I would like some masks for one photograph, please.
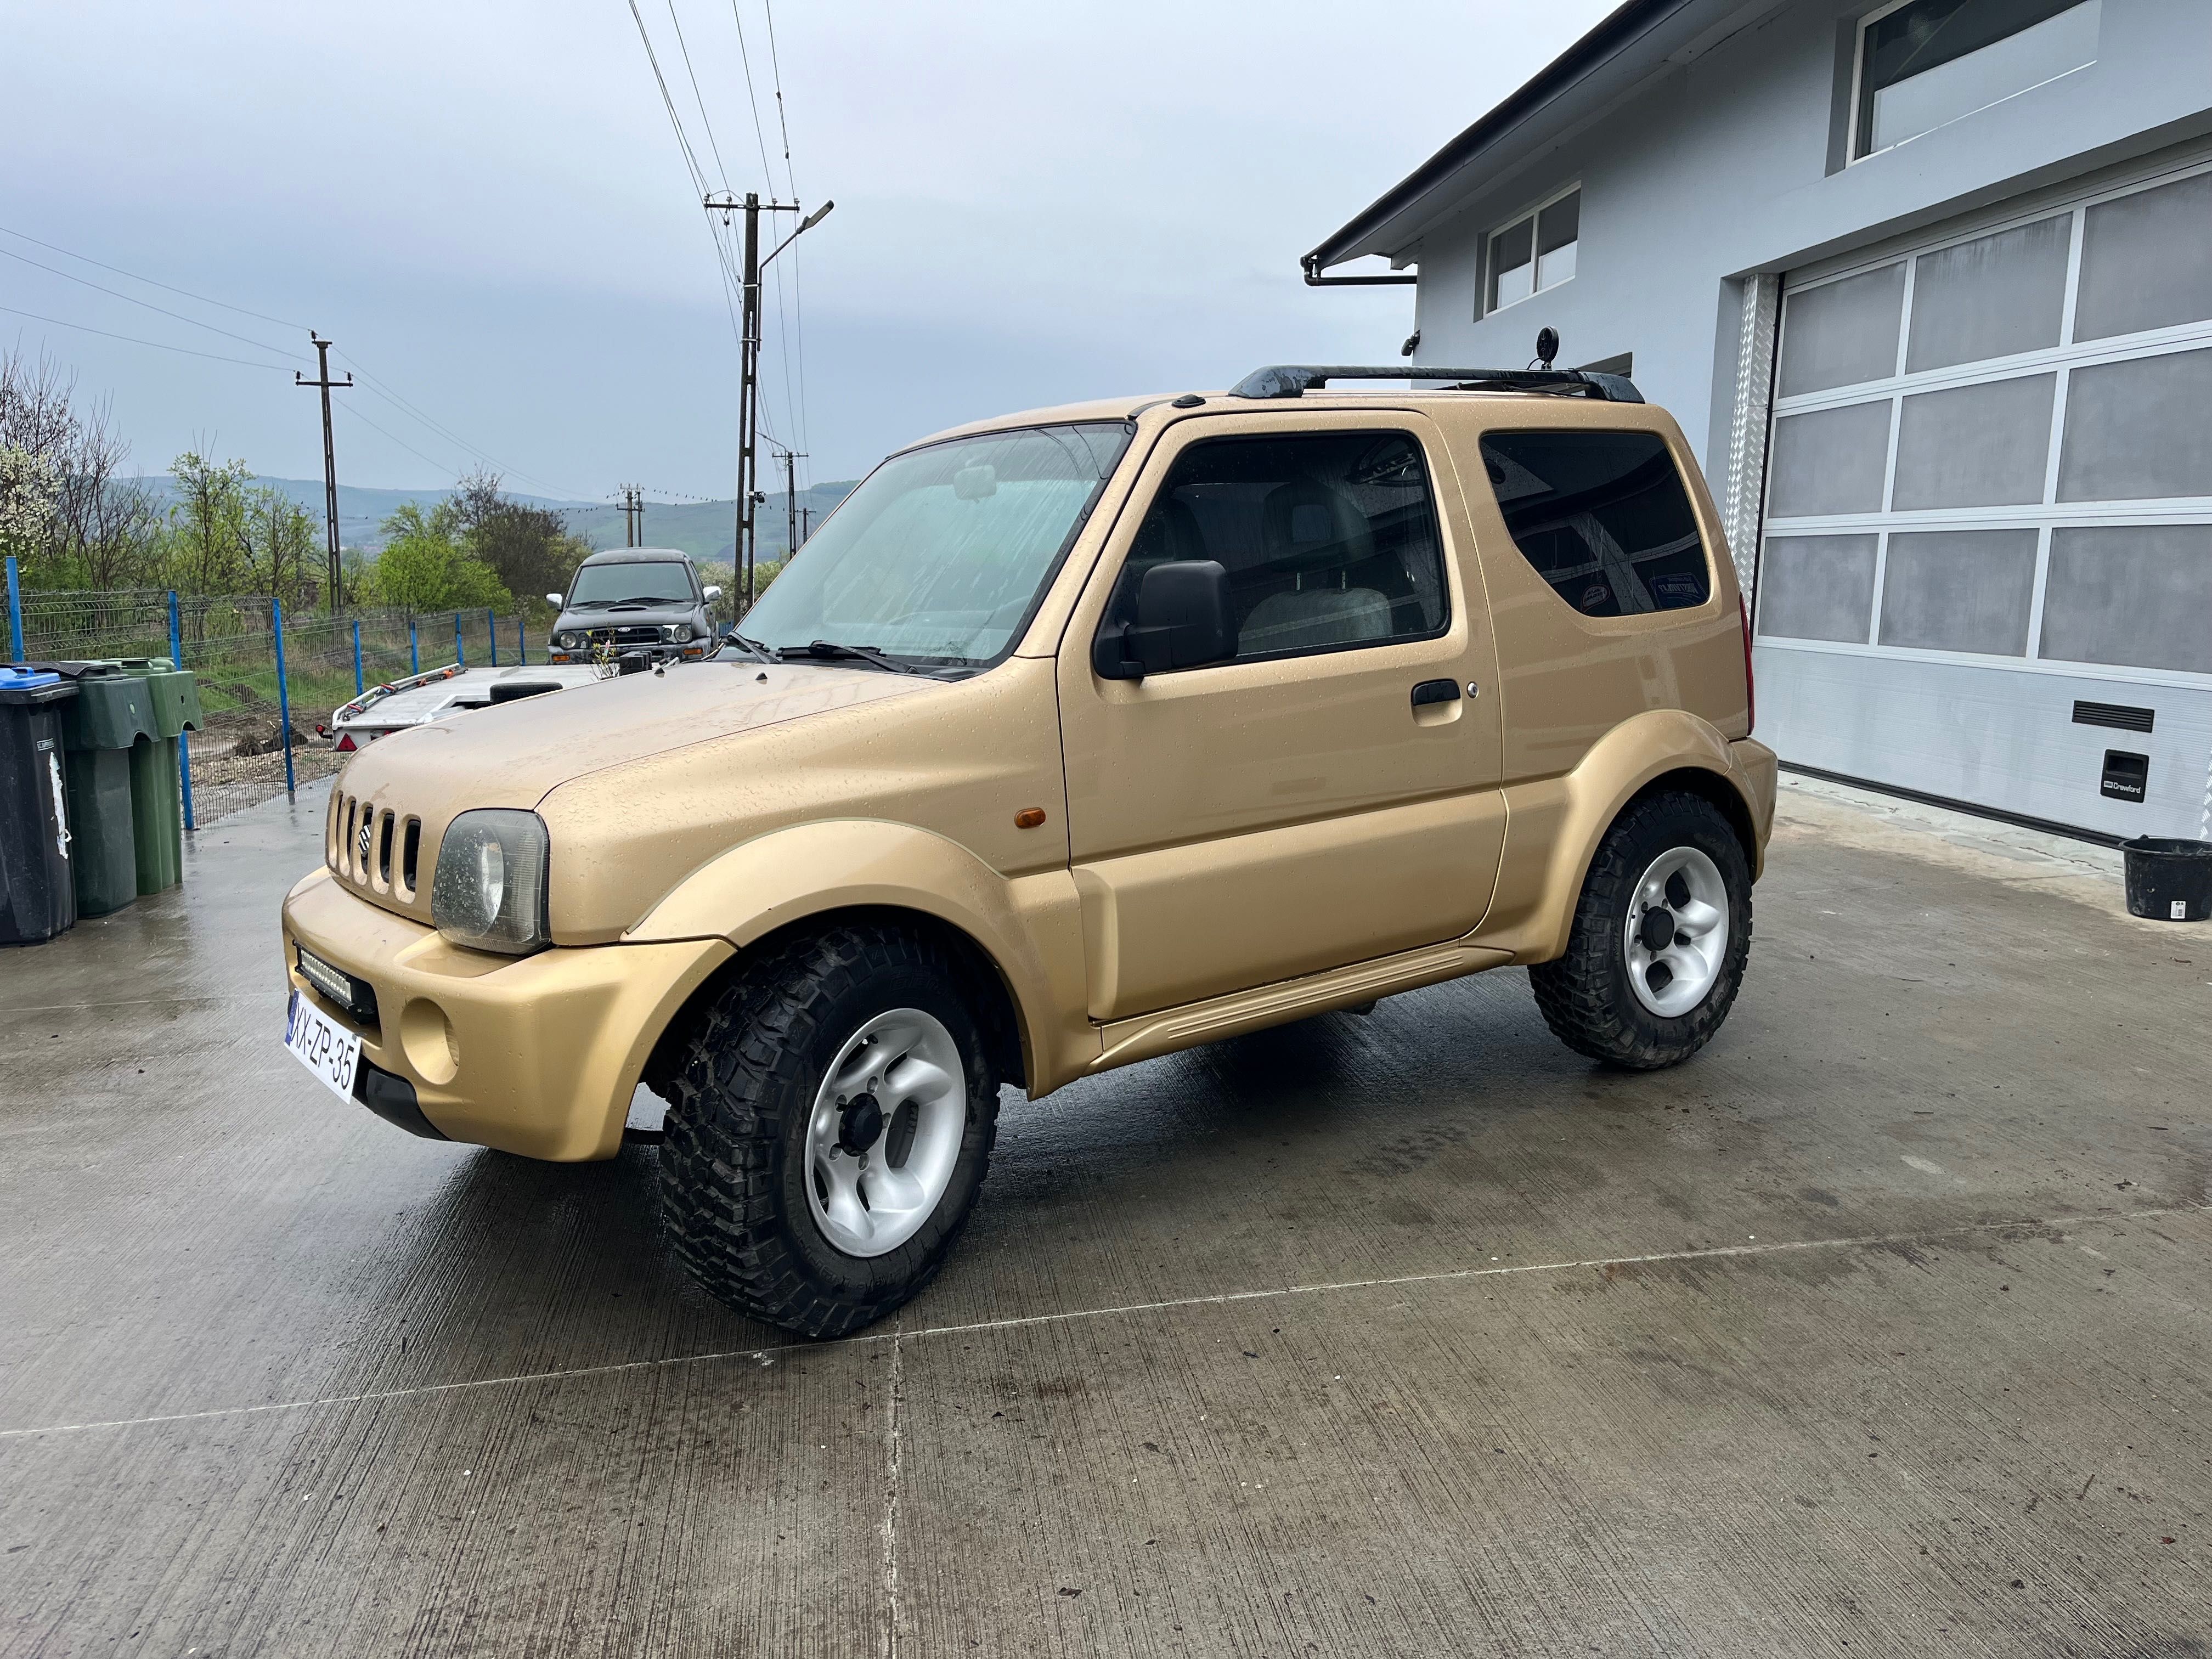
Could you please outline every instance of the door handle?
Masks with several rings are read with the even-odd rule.
[[[1411,693],[1411,705],[1417,709],[1431,705],[1458,701],[1462,694],[1455,679],[1440,678],[1424,681],[1415,685]]]

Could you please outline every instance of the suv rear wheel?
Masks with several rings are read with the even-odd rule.
[[[781,945],[739,975],[700,1010],[677,1042],[663,1091],[670,1102],[659,1170],[663,1216],[678,1257],[705,1288],[727,1304],[798,1334],[819,1338],[848,1334],[902,1305],[933,1279],[974,1204],[995,1137],[999,1092],[971,969],[937,941],[891,925],[844,925]]]
[[[1752,935],[1751,876],[1747,857],[1730,824],[1711,803],[1694,794],[1669,793],[1636,801],[1610,829],[1587,874],[1564,956],[1529,969],[1539,1007],[1554,1034],[1579,1054],[1625,1067],[1651,1070],[1679,1063],[1705,1046],[1725,1019],[1740,987]]]

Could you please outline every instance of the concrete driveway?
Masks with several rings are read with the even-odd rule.
[[[2197,1655],[2212,1653],[2211,929],[2131,922],[2101,855],[1955,827],[1940,834],[1795,784],[1764,884],[1748,988],[1718,1042],[1684,1069],[1652,1077],[1598,1072],[1553,1042],[1511,970],[1126,1071],[1006,1113],[997,1161],[968,1238],[939,1283],[892,1325],[837,1345],[794,1345],[694,1292],[656,1236],[651,1151],[568,1168],[413,1139],[330,1097],[281,1049],[276,903],[316,854],[321,790],[246,811],[202,834],[184,888],[0,964],[0,1654]]]

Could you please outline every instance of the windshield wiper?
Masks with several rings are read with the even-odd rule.
[[[848,645],[815,639],[804,648],[808,655],[823,659],[858,659],[890,672],[908,674],[924,673],[924,670],[915,665],[902,662],[868,646]]]
[[[751,653],[760,660],[780,665],[783,659],[776,648],[740,635],[732,630],[723,636],[725,640]]]

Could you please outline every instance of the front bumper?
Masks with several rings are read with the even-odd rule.
[[[690,994],[734,953],[724,939],[550,949],[517,959],[453,947],[434,929],[371,905],[319,870],[294,888],[282,908],[286,969],[290,984],[361,1036],[368,1063],[410,1084],[421,1114],[444,1137],[550,1161],[577,1161],[611,1157],[618,1150],[627,1109],[653,1046]],[[374,987],[380,1024],[371,1028],[349,1017],[298,973],[299,945]]]

